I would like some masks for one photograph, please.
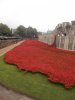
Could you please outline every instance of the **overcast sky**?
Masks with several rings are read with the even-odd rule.
[[[19,25],[24,25],[26,27],[31,26],[38,29],[38,31],[47,31],[49,28],[50,30],[54,29],[57,24],[63,22],[68,21],[75,20],[75,0],[0,0],[0,24],[1,22],[5,24],[6,24],[11,28],[15,28]]]

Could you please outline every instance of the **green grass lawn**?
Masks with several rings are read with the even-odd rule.
[[[29,72],[25,73],[24,71],[19,71],[15,65],[11,65],[7,64],[3,61],[3,57],[4,56],[0,57],[0,83],[11,89],[15,90],[22,93],[34,98],[36,100],[75,100],[75,87],[73,87],[73,88],[69,90],[65,89],[63,85],[53,83],[49,81],[48,82],[47,76],[37,73],[33,73]]]

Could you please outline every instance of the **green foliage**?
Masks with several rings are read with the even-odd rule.
[[[26,35],[26,28],[24,26],[20,25],[21,26],[17,27],[15,34],[20,36],[21,37],[25,37]]]
[[[24,26],[20,25],[21,26],[17,27],[15,34],[18,35],[23,38],[32,38],[30,39],[38,38],[38,33],[36,29],[31,27],[25,28]]]
[[[5,36],[11,36],[12,34],[10,29],[7,25],[0,23],[0,35]]]
[[[22,25],[18,26],[14,34],[12,34],[12,30],[10,30],[10,29],[7,25],[0,23],[0,35],[3,36],[18,36],[22,38],[28,38],[33,39],[38,38],[38,35],[42,32],[37,32],[36,28],[34,28],[30,27],[26,28]]]
[[[73,87],[73,88],[69,90],[65,89],[63,85],[53,83],[49,81],[48,82],[47,76],[43,75],[44,74],[35,73],[27,72],[27,73],[23,71],[19,71],[17,68],[17,66],[13,65],[6,64],[3,59],[3,57],[0,57],[0,83],[6,86],[7,87],[19,92],[24,93],[24,94],[34,98],[36,100],[74,100],[75,98],[75,87]]]
[[[27,30],[27,37],[30,38],[38,38],[38,34],[36,29],[31,27],[28,27]]]

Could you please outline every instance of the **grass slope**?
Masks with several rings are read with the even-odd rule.
[[[47,76],[37,73],[32,73],[30,72],[26,73],[22,71],[19,71],[15,65],[11,65],[7,64],[3,61],[3,57],[4,56],[0,57],[0,83],[6,86],[7,87],[22,93],[34,98],[36,100],[75,100],[75,87],[74,87],[70,90],[65,89],[63,86],[63,85],[53,83],[49,81],[48,82]]]

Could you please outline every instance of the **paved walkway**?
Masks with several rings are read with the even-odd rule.
[[[17,43],[6,47],[2,49],[0,49],[0,56],[1,56],[10,50],[19,45],[24,41],[21,41]]]
[[[9,90],[4,87],[0,86],[0,100],[34,100],[26,96],[15,92],[11,90]]]
[[[34,100],[26,96],[15,92],[9,89],[9,90],[2,86],[0,86],[0,100]],[[6,47],[2,49],[0,49],[0,56],[1,56],[10,50],[19,45],[24,41],[21,41],[17,43],[10,46]]]

